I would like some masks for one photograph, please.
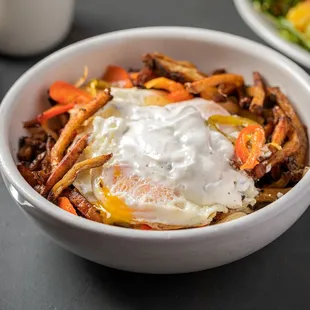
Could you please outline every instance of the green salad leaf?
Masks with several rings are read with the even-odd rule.
[[[300,0],[253,0],[254,5],[262,11],[266,13],[270,14],[276,17],[285,16],[291,7],[293,7],[298,3],[302,1]]]
[[[265,14],[273,23],[278,30],[280,35],[285,39],[300,46],[309,51],[310,51],[310,26],[307,30],[305,34],[297,30],[285,17],[289,9],[297,4],[301,0],[253,0],[255,8]]]

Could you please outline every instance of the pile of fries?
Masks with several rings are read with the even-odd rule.
[[[105,165],[114,154],[107,154],[86,160],[80,160],[80,156],[89,143],[89,136],[85,135],[76,139],[82,128],[91,120],[93,116],[111,100],[110,87],[158,89],[165,94],[162,99],[152,104],[164,105],[199,97],[216,102],[228,111],[232,116],[210,118],[208,124],[218,131],[222,124],[237,126],[240,131],[238,138],[228,137],[235,146],[236,154],[233,165],[238,169],[243,169],[254,179],[260,191],[252,211],[274,201],[287,192],[304,176],[308,169],[306,165],[308,146],[308,140],[305,128],[290,102],[278,87],[269,87],[259,72],[253,72],[253,85],[246,85],[243,76],[227,72],[223,69],[218,69],[211,73],[203,73],[193,64],[187,61],[178,61],[159,53],[143,54],[144,66],[139,70],[129,70],[113,65],[109,66],[101,78],[87,81],[88,71],[86,67],[83,77],[74,84],[58,81],[51,85],[49,93],[51,108],[31,120],[24,123],[24,127],[29,130],[29,136],[21,138],[17,156],[19,160],[17,167],[25,179],[38,193],[68,212],[97,222],[106,223],[106,215],[84,198],[72,184],[80,172]],[[226,214],[217,214],[212,223],[218,223],[245,215],[243,212],[230,212]]]

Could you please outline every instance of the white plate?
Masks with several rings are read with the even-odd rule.
[[[237,10],[243,19],[252,30],[269,44],[280,51],[299,63],[304,66],[310,69],[310,52],[302,48],[295,44],[291,43],[280,36],[278,31],[269,19],[261,13],[257,12],[254,8],[250,0],[234,0],[235,5]]]

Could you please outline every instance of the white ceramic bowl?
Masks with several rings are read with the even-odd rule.
[[[282,234],[299,218],[309,205],[310,200],[307,190],[310,184],[310,175],[306,175],[290,192],[269,206],[252,214],[234,221],[210,227],[175,231],[142,231],[110,226],[97,223],[69,214],[46,200],[27,184],[16,168],[15,159],[19,137],[25,134],[21,123],[39,113],[43,108],[42,100],[50,84],[57,79],[75,81],[81,74],[84,64],[89,66],[91,76],[101,75],[107,64],[113,63],[128,67],[141,67],[140,57],[143,53],[157,50],[180,59],[185,59],[195,63],[204,71],[209,72],[216,68],[226,68],[230,71],[243,74],[250,83],[252,70],[259,70],[272,85],[278,85],[282,87],[294,103],[298,112],[303,116],[303,120],[310,128],[310,119],[304,116],[310,115],[310,78],[301,68],[280,54],[264,46],[239,37],[214,31],[191,28],[167,27],[154,27],[120,31],[91,38],[62,49],[38,63],[21,77],[13,86],[3,100],[0,112],[0,160],[2,172],[6,185],[14,200],[45,233],[66,249],[82,257],[104,265],[124,270],[147,273],[181,273],[202,270],[222,265],[244,257],[267,245]]]
[[[257,11],[253,6],[251,0],[234,0],[235,5],[237,10],[242,18],[245,22],[252,30],[269,44],[275,48],[299,63],[304,66],[310,69],[310,52],[297,45],[286,40],[280,36],[278,31],[271,21],[263,14]]]

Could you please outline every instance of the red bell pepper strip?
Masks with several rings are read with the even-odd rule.
[[[265,143],[265,136],[264,129],[259,125],[249,125],[240,131],[236,141],[235,150],[237,156],[243,164],[240,168],[242,170],[251,170],[259,163],[257,159],[260,155],[261,149]],[[252,142],[249,150],[248,146],[248,142]]]

